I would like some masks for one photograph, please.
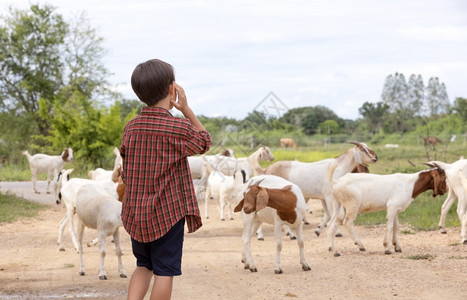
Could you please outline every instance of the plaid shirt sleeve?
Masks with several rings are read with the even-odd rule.
[[[125,228],[132,238],[140,242],[151,242],[163,236],[177,222],[182,218],[186,218],[189,232],[196,231],[202,224],[188,163],[187,156],[208,151],[211,144],[210,135],[205,131],[199,131],[187,120],[173,117],[167,110],[160,108],[147,108],[143,109],[140,115],[131,120],[125,127],[122,137],[121,153],[123,160],[123,176],[126,186],[126,190],[122,205],[122,220]]]

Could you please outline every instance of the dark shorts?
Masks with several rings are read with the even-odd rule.
[[[162,276],[177,276],[181,275],[181,265],[182,251],[184,236],[184,230],[185,218],[183,218],[175,224],[166,234],[157,240],[147,243],[140,243],[132,238],[132,247],[133,253],[137,260],[137,267],[145,267],[150,270],[152,270],[155,275]]]

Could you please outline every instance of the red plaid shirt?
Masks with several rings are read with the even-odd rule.
[[[122,178],[126,185],[126,191],[122,203],[122,215],[123,226],[133,239],[145,243],[153,241],[165,235],[176,222],[185,217],[189,232],[193,232],[202,226],[201,218],[197,201],[195,195],[188,163],[187,156],[205,153],[211,145],[210,137],[207,131],[199,131],[186,119],[172,117],[170,112],[165,109],[156,107],[145,107],[139,115],[128,122],[124,128],[120,150],[123,161],[123,171]]]

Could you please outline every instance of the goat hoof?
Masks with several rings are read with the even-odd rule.
[[[296,236],[291,236],[290,239],[292,240],[296,240],[297,239]]]
[[[221,218],[221,221],[225,221],[225,219],[223,218]]]
[[[245,264],[244,269],[250,269],[250,268],[247,264],[246,266]]]
[[[82,273],[81,271],[79,272],[80,276],[85,276],[85,272],[83,271]]]
[[[303,223],[306,225],[310,225],[310,222],[307,221]]]
[[[125,274],[120,274],[120,278],[127,278],[127,275]]]
[[[107,280],[107,279],[106,275],[100,275],[99,278],[101,280]]]
[[[283,270],[281,269],[277,270],[275,270],[275,274],[282,274],[283,272]]]
[[[465,245],[467,245],[467,240],[464,240],[463,243]]]
[[[56,200],[56,204],[59,205],[60,203],[60,201],[58,200]]]
[[[230,220],[234,220],[233,216],[232,218],[231,216]]]
[[[400,248],[399,249],[395,249],[395,252],[397,252],[401,253],[402,251]]]
[[[253,272],[257,272],[257,268],[250,268],[250,271]]]
[[[36,191],[35,192],[36,194],[40,194],[40,192]]]
[[[302,265],[302,270],[305,271],[310,271],[311,269],[308,265],[304,264],[306,265]]]
[[[320,232],[316,230],[315,229],[315,234],[319,237],[320,236]]]
[[[389,250],[385,250],[385,254],[389,255],[393,253]]]
[[[340,253],[336,252],[335,254],[334,252],[334,257],[339,257],[342,255]]]
[[[337,233],[336,232],[335,237],[343,237],[342,233]]]
[[[50,194],[50,192],[47,192],[45,193]]]
[[[366,251],[367,250],[363,247],[358,249],[362,252]]]
[[[64,252],[66,250],[63,248],[61,248],[58,250]]]
[[[264,237],[261,237],[257,239],[260,241],[264,241]]]
[[[440,233],[442,234],[446,234],[447,232],[445,228],[441,227],[438,228]]]

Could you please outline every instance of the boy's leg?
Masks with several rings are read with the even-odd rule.
[[[143,299],[147,293],[151,280],[153,276],[153,272],[145,267],[136,267],[132,275],[130,280],[127,299],[130,300]]]
[[[154,275],[154,283],[152,288],[150,300],[169,300],[171,297],[173,282],[173,277],[171,276],[160,276]]]

